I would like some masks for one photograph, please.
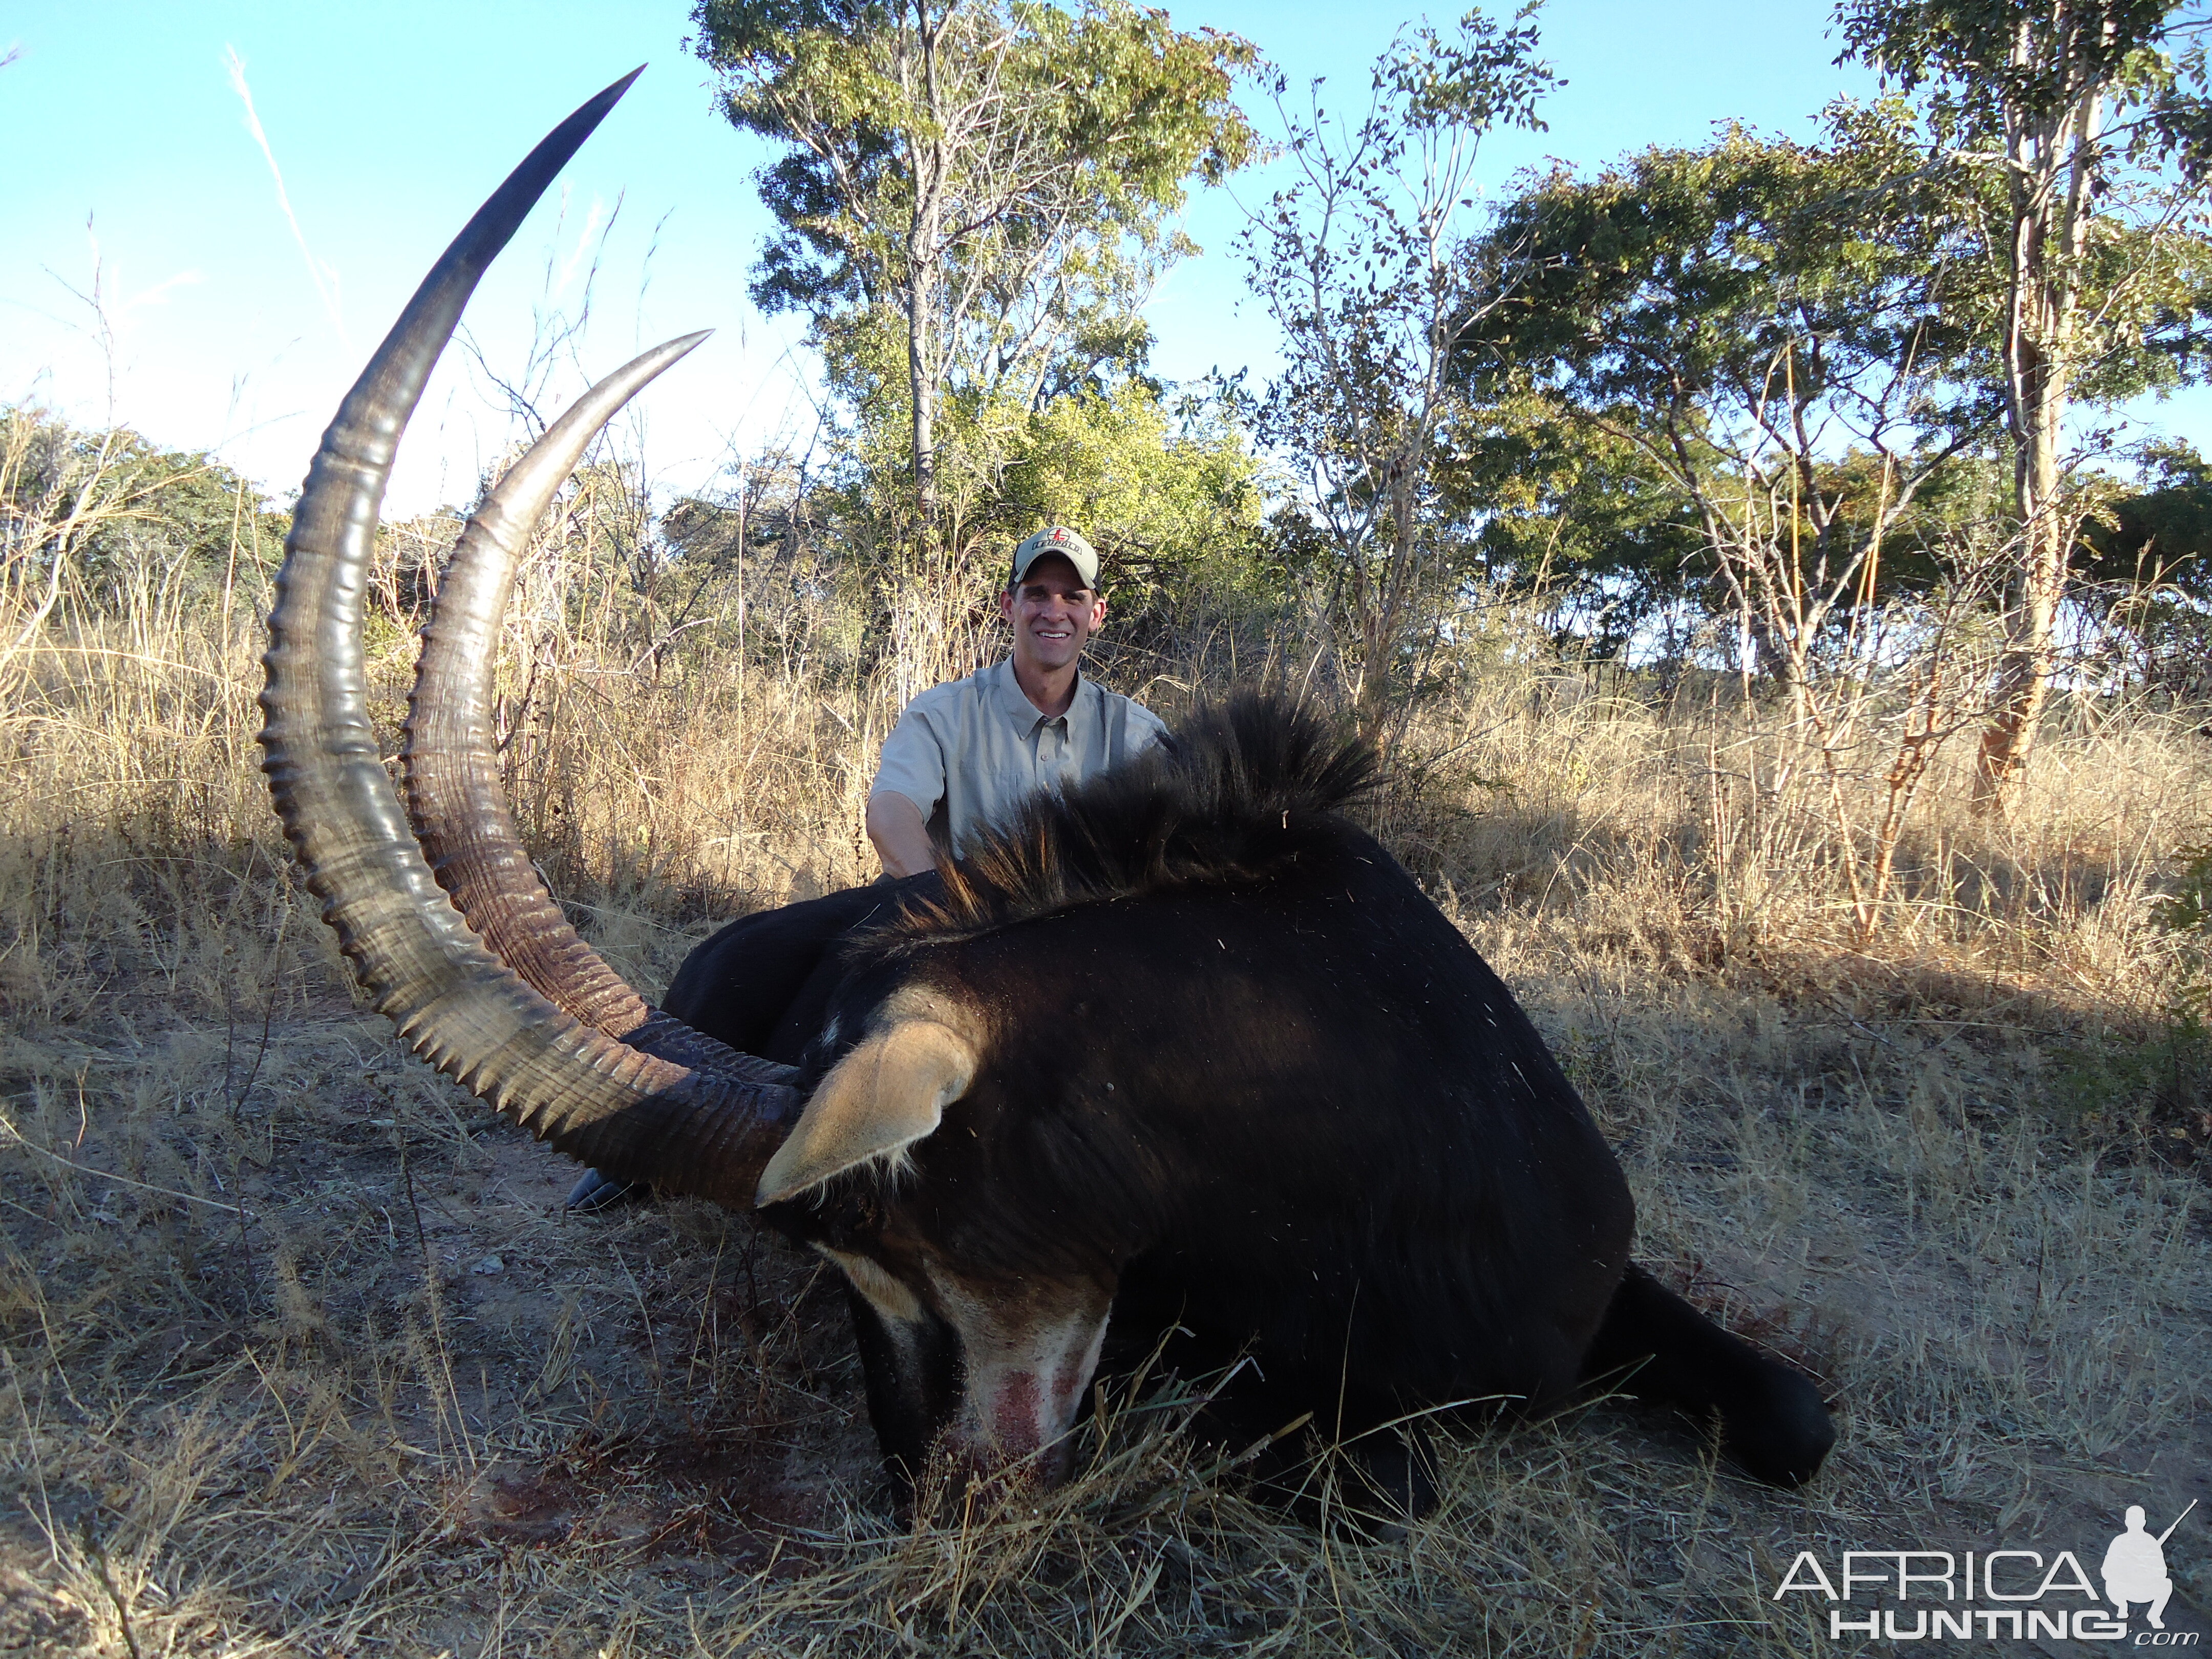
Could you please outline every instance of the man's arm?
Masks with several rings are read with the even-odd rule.
[[[888,874],[897,878],[933,868],[936,854],[927,829],[931,810],[945,797],[947,787],[946,742],[938,729],[931,711],[942,702],[945,687],[918,696],[902,714],[884,743],[878,771],[866,800],[863,825]]]
[[[924,815],[914,801],[896,791],[884,790],[871,794],[866,801],[865,829],[888,874],[896,878],[914,874],[933,867],[936,860]]]

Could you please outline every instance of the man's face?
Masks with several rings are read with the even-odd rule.
[[[1000,592],[1000,612],[1012,626],[1016,659],[1031,666],[1051,672],[1075,663],[1089,637],[1103,621],[1107,603],[1085,585],[1071,562],[1057,554],[1037,557],[1018,584]]]

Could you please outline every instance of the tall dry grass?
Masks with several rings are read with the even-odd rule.
[[[1620,1149],[1643,1207],[1643,1255],[1710,1307],[1816,1370],[1837,1401],[1843,1443],[1808,1493],[1752,1488],[1674,1422],[1612,1403],[1448,1439],[1442,1506],[1399,1541],[1366,1543],[1259,1508],[1180,1431],[1188,1398],[1170,1387],[1109,1399],[1071,1486],[903,1533],[885,1520],[835,1286],[739,1218],[690,1203],[589,1219],[561,1210],[567,1171],[409,1060],[356,1007],[323,931],[290,884],[252,744],[271,545],[250,501],[215,555],[163,544],[160,507],[90,452],[68,488],[27,490],[28,449],[15,453],[0,624],[0,982],[7,1121],[0,1133],[0,1455],[12,1503],[0,1540],[0,1646],[148,1653],[1809,1653],[1827,1639],[1816,1610],[1770,1595],[1797,1549],[2101,1546],[2127,1501],[2169,1515],[2206,1461],[2212,1283],[2204,1256],[2205,1061],[2179,1006],[2195,965],[2155,907],[2212,812],[2207,747],[2185,720],[2081,704],[2053,728],[2019,810],[1996,826],[1964,812],[1963,756],[1939,756],[1874,928],[1850,896],[1845,839],[1879,820],[1889,751],[1876,739],[1843,758],[1844,802],[1770,713],[1694,678],[1663,698],[1633,678],[1551,662],[1509,612],[1467,618],[1449,685],[1411,725],[1381,829],[1534,1013]],[[501,721],[510,789],[534,850],[586,933],[651,988],[724,917],[872,874],[857,824],[875,751],[916,661],[884,652],[793,501],[745,562],[670,557],[624,471],[588,473],[543,537],[511,619]],[[1296,682],[1298,641],[1196,629],[1103,655],[1106,675],[1166,706],[1221,684],[1225,659]],[[379,714],[393,729],[441,525],[387,531],[370,656]],[[95,573],[81,550],[133,523],[132,556]],[[954,629],[917,645],[939,672],[982,635]],[[2185,1599],[2203,1600],[2209,1551],[2175,1546]]]

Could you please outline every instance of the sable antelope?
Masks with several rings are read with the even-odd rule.
[[[362,987],[413,1051],[565,1153],[616,1176],[751,1210],[844,1270],[877,1432],[895,1474],[940,1450],[972,1468],[1055,1476],[1109,1331],[1200,1370],[1249,1360],[1215,1407],[1226,1429],[1270,1432],[1304,1413],[1349,1437],[1415,1409],[1503,1395],[1540,1407],[1602,1376],[1717,1423],[1724,1449],[1759,1479],[1795,1485],[1816,1473],[1833,1432],[1813,1384],[1714,1326],[1629,1261],[1633,1210],[1623,1176],[1576,1093],[1506,988],[1388,853],[1342,811],[1373,781],[1372,757],[1284,706],[1248,698],[1186,720],[1158,750],[1061,798],[1042,798],[838,957],[820,1026],[796,1070],[732,1049],[711,1033],[752,1029],[749,1010],[714,1006],[714,974],[692,974],[684,1022],[650,1009],[577,936],[532,872],[500,795],[486,707],[489,659],[520,544],[598,428],[701,335],[649,351],[587,394],[497,486],[465,529],[435,603],[409,716],[404,811],[366,716],[360,642],[362,578],[396,443],[477,278],[633,75],[583,106],[523,161],[441,257],[339,409],[312,465],[289,539],[266,659],[264,765],[291,844]],[[1403,1506],[1421,1502],[1418,1461],[1382,1449],[1369,1465]]]

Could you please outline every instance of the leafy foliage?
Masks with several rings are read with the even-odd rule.
[[[1464,343],[1459,368],[1470,386],[1548,438],[1527,447],[1537,474],[1491,539],[1529,541],[1529,519],[1590,512],[1615,528],[1603,549],[1571,544],[1568,556],[1614,587],[1631,627],[1683,592],[1714,612],[1737,603],[1728,551],[1746,532],[1737,502],[1747,489],[1779,501],[1784,517],[1759,533],[1786,541],[1813,571],[1849,568],[1964,452],[1990,438],[1999,416],[1986,383],[1988,284],[1962,239],[1970,209],[1952,172],[1917,172],[1915,123],[1899,104],[1832,108],[1826,143],[1808,145],[1729,127],[1700,149],[1648,149],[1588,179],[1558,167],[1504,206],[1487,241],[1488,258],[1518,262],[1521,279]]]
[[[1030,418],[1000,494],[1012,526],[1060,521],[1080,524],[1107,559],[1121,635],[1169,622],[1208,599],[1234,599],[1264,606],[1272,599],[1260,553],[1266,481],[1245,434],[1217,400],[1188,396],[1169,404],[1143,382],[1127,382],[1113,391],[1060,398]]]
[[[925,526],[939,508],[939,400],[1039,409],[1058,396],[1103,388],[1140,370],[1150,343],[1138,309],[1161,269],[1192,247],[1170,225],[1192,179],[1218,181],[1252,155],[1253,136],[1229,94],[1253,50],[1234,35],[1174,31],[1164,15],[1115,0],[1087,0],[1073,12],[1026,0],[915,0],[912,6],[787,4],[779,0],[700,0],[697,48],[721,76],[725,111],[734,124],[787,147],[763,176],[763,197],[781,226],[757,269],[754,295],[765,308],[808,314],[836,390],[865,424],[906,428],[910,483]]]
[[[0,408],[0,556],[11,587],[35,588],[62,579],[76,590],[76,598],[96,611],[116,611],[133,589],[149,587],[167,592],[177,604],[203,602],[246,574],[258,581],[275,568],[286,526],[286,515],[267,512],[255,487],[208,454],[164,450],[128,428],[98,434],[75,428],[34,405]]]
[[[1704,515],[1765,454],[1790,459],[1799,544],[1814,566],[1872,556],[1883,592],[1926,592],[1949,577],[1948,553],[1971,522],[2003,520],[2012,510],[2002,344],[2007,289],[1984,238],[2005,206],[1994,176],[1942,151],[1932,116],[1893,100],[1832,107],[1822,140],[1808,145],[1728,127],[1707,147],[1643,151],[1589,178],[1557,167],[1504,204],[1489,240],[1526,261],[1522,279],[1468,340],[1461,369],[1487,409],[1490,430],[1469,476],[1492,483],[1482,537],[1492,562],[1518,572],[1573,573],[1597,648],[1623,650],[1640,628],[1672,637],[1679,601],[1717,616],[1734,604]],[[2095,245],[2086,289],[2097,326],[2075,386],[2077,400],[2106,407],[2177,382],[2191,354],[2205,244],[2187,236],[2118,232]],[[2113,574],[2122,544],[2093,520],[2086,534],[2099,574]]]

